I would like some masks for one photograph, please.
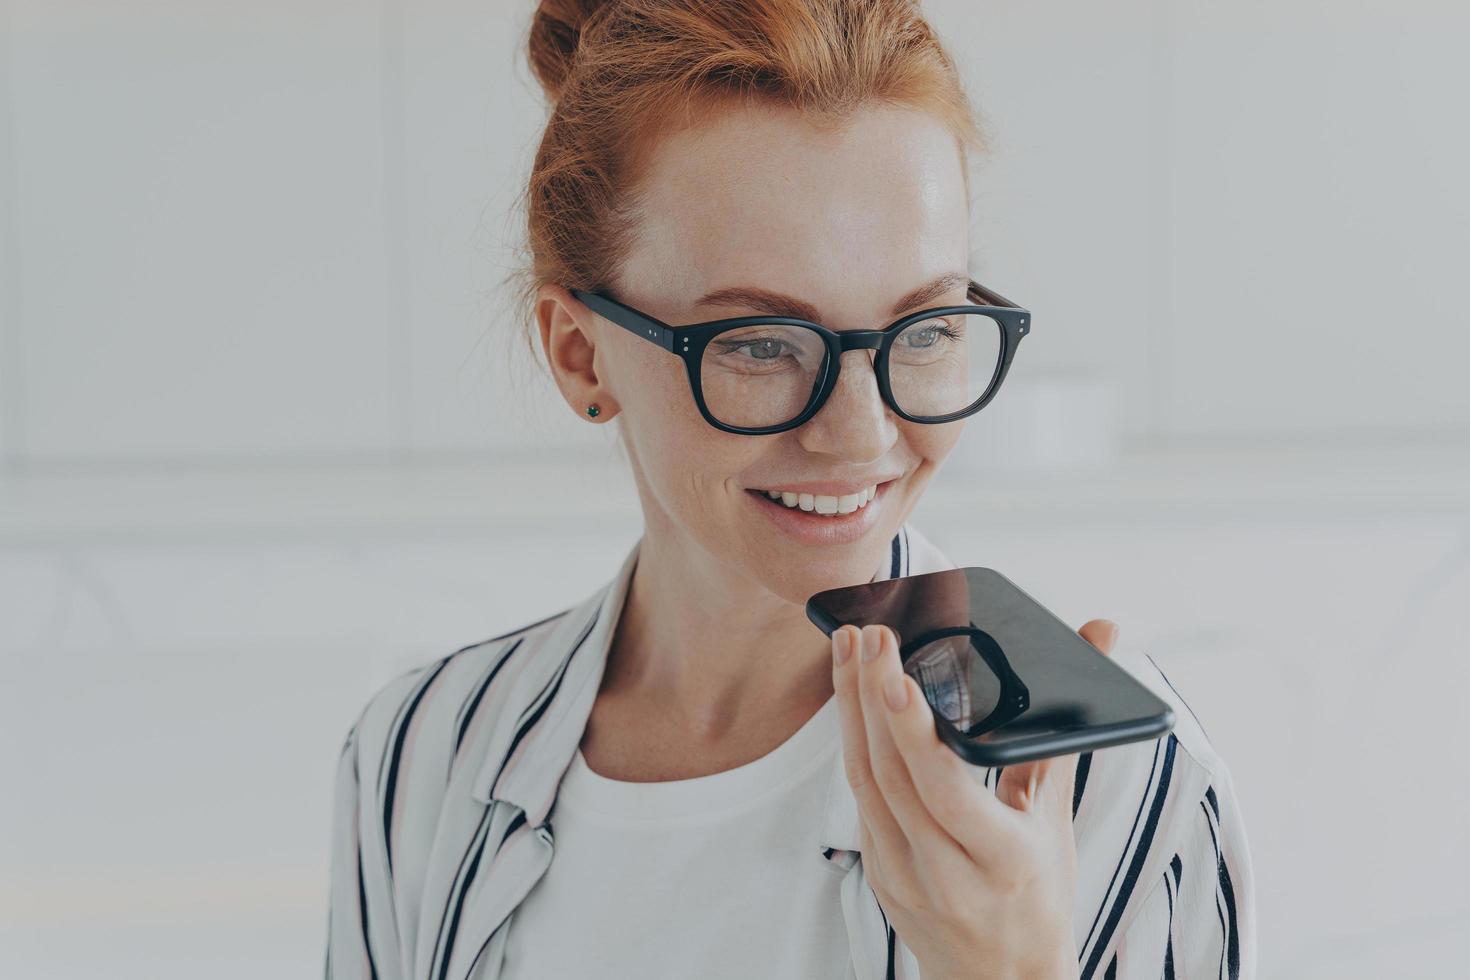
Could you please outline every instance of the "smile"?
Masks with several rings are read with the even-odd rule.
[[[775,488],[765,489],[750,488],[745,491],[757,509],[785,536],[810,545],[837,545],[855,542],[863,538],[881,523],[889,488],[896,484],[896,479],[872,485],[850,494],[830,495]]]
[[[763,491],[770,499],[780,501],[785,507],[826,515],[837,515],[848,514],[865,507],[877,492],[877,485],[870,485],[858,493],[839,496],[795,492],[771,489]]]

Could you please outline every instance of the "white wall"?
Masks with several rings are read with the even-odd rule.
[[[531,4],[309,2],[64,4],[6,0],[0,255],[0,439],[6,465],[277,455],[375,456],[583,442],[593,438],[542,388],[552,418],[510,407],[503,351],[516,340],[500,276],[516,260],[520,226],[511,204],[524,179],[543,114],[520,48]],[[1470,253],[1470,131],[1457,124],[1468,74],[1455,49],[1468,23],[1462,7],[1422,0],[1402,4],[1164,3],[1025,5],[933,1],[926,8],[960,59],[994,142],[976,170],[976,270],[1034,310],[1039,324],[1013,374],[1019,384],[1054,373],[1088,373],[1113,386],[1129,443],[1419,437],[1470,432],[1469,329],[1449,289]]]
[[[3,272],[10,303],[3,323],[6,459],[12,468],[40,462],[133,462],[249,456],[368,456],[528,443],[499,410],[506,310],[493,291],[507,260],[509,207],[542,115],[515,43],[530,9],[510,4],[361,4],[333,2],[57,4],[9,0],[5,156],[11,176],[0,195],[13,217]],[[567,440],[586,435],[569,417],[561,426]]]

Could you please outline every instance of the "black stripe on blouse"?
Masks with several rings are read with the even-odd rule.
[[[1202,731],[1208,739],[1208,735],[1198,717],[1189,704],[1179,693],[1170,680],[1150,655],[1145,654],[1166,683],[1178,698],[1185,706],[1196,723]]]
[[[372,951],[369,928],[368,905],[363,877],[361,841],[359,836],[357,850],[357,871],[360,918],[364,953],[367,959],[372,980],[378,980],[378,973]],[[355,755],[353,766],[355,779],[359,777],[357,759]]]
[[[1089,751],[1081,754],[1078,760],[1074,783],[1074,791],[1072,809],[1072,815],[1075,820],[1088,778],[1093,753]]]
[[[1114,872],[1104,892],[1103,903],[1099,908],[1084,943],[1082,952],[1079,956],[1079,961],[1090,945],[1106,908],[1107,897],[1112,894],[1113,888],[1131,847],[1143,812],[1147,804],[1150,790],[1153,786],[1158,764],[1160,742],[1156,741],[1152,763],[1144,793],[1140,800],[1138,810]]]
[[[1239,941],[1234,893],[1230,875],[1219,846],[1217,833],[1204,800],[1200,804],[1205,811],[1205,818],[1210,831],[1216,855],[1218,886],[1217,907],[1224,905],[1220,909],[1223,942],[1222,947],[1222,974],[1227,966],[1229,980],[1238,980],[1240,967]],[[1218,821],[1218,801],[1211,785],[1206,791],[1207,800]]]
[[[451,658],[453,653],[440,659],[427,674],[406,706],[400,706],[400,717],[394,721],[396,730],[393,738],[388,741],[391,746],[391,758],[388,765],[382,800],[382,818],[385,856],[390,882],[392,877],[392,841],[391,830],[398,773],[406,735],[415,713],[424,696]]]
[[[1164,881],[1168,903],[1168,923],[1166,927],[1166,946],[1163,970],[1163,980],[1175,980],[1175,973],[1172,952],[1172,946],[1174,903],[1173,883],[1170,879],[1170,872],[1166,871],[1164,875]],[[1171,868],[1177,868],[1179,859],[1176,854],[1171,863]]]
[[[434,974],[434,963],[439,964],[438,975],[441,979],[447,974],[453,944],[464,902],[471,881],[477,871],[484,848],[492,815],[496,808],[493,803],[485,808],[470,844],[462,858],[446,903],[445,912],[440,921],[440,927],[435,939],[435,949],[431,958],[430,975]]]
[[[456,655],[493,643],[514,638],[514,642],[506,649],[491,669],[489,674],[477,689],[472,699],[462,706],[457,716],[455,750],[456,756],[474,712],[483,696],[501,667],[524,641],[530,632],[540,626],[567,615],[574,607],[569,607],[542,619],[479,642],[456,651]]]
[[[474,717],[483,696],[500,670],[522,644],[524,637],[518,637],[515,641],[496,661],[483,680],[477,687],[472,697],[461,709],[461,717],[457,730],[454,747],[454,754],[456,758],[467,730]]]
[[[1099,934],[1091,956],[1081,976],[1081,980],[1090,980],[1098,967],[1102,954],[1116,929],[1150,849],[1169,790],[1174,760],[1178,743],[1175,735],[1171,732],[1167,737],[1167,746],[1161,772],[1139,843],[1105,925]]]
[[[887,939],[887,955],[885,980],[895,980],[896,976],[894,961],[894,955],[895,933],[887,918],[886,913],[883,909],[881,903],[874,894],[874,902],[880,912],[884,922]]]
[[[560,665],[553,679],[533,703],[534,709],[528,718],[523,712],[521,723],[502,761],[492,786],[492,797],[497,792],[507,764],[514,755],[519,742],[532,730],[555,696],[568,666],[594,628],[600,617],[600,608],[591,618],[578,639]]]

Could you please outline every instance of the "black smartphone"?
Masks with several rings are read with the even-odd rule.
[[[998,766],[1155,738],[1169,731],[1175,723],[1170,706],[1004,575],[987,567],[963,567],[821,591],[807,599],[807,617],[828,635],[843,625],[888,625],[897,634],[904,671],[914,678],[931,706],[940,738],[971,764]]]

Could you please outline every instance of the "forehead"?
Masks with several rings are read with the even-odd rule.
[[[857,311],[854,289],[886,308],[897,296],[940,272],[968,265],[968,221],[963,170],[959,149],[949,129],[930,115],[910,109],[878,106],[859,110],[837,125],[821,128],[788,109],[756,106],[730,109],[704,125],[664,136],[651,151],[639,190],[641,207],[634,246],[623,271],[633,293],[648,295],[671,289],[691,298],[719,285],[754,284],[821,302],[849,296],[847,311]]]

